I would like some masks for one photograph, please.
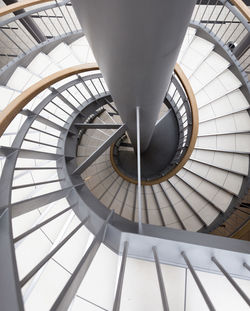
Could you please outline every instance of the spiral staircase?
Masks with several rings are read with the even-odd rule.
[[[1,50],[0,91],[1,96],[0,133],[0,163],[1,167],[0,200],[0,310],[90,310],[244,310],[248,310],[250,303],[250,272],[249,242],[227,238],[249,228],[249,204],[246,198],[249,185],[250,124],[249,119],[249,86],[247,70],[249,63],[249,50],[237,54],[237,46],[233,47],[228,43],[240,41],[242,47],[249,30],[247,7],[226,1],[198,1],[181,47],[176,66],[159,113],[157,125],[166,120],[175,122],[178,149],[170,166],[151,178],[142,178],[141,197],[139,201],[137,175],[134,168],[128,173],[123,170],[133,153],[132,143],[100,70],[97,66],[91,49],[69,1],[32,1],[21,8],[26,10],[15,15],[10,12],[18,12],[21,2],[0,9]],[[38,43],[21,21],[30,17],[46,39]],[[192,150],[189,148],[197,128],[197,138]],[[142,232],[137,227],[141,220]],[[184,164],[185,155],[191,152]],[[193,91],[194,103],[189,90]],[[169,143],[167,136],[163,142]]]

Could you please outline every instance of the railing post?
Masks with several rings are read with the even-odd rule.
[[[141,207],[142,209],[141,202],[141,158],[140,139],[140,107],[137,106],[136,109],[136,117],[137,135],[137,168],[138,188],[137,186],[138,193],[137,191],[138,199],[138,230],[141,235],[142,233],[142,216]]]
[[[216,310],[213,305],[207,293],[200,280],[192,266],[190,262],[185,253],[186,252],[181,252],[181,254],[185,261],[199,289],[206,303],[209,310],[212,311],[216,311]]]
[[[152,249],[153,251],[156,267],[159,284],[161,294],[163,310],[165,311],[169,311],[169,307],[167,297],[164,283],[162,273],[160,264],[157,252],[156,246],[155,245]]]
[[[122,259],[119,276],[116,292],[115,299],[113,307],[113,311],[119,311],[120,309],[120,305],[122,290],[123,283],[125,270],[127,257],[129,243],[127,242],[128,241],[124,242],[124,247],[123,252]]]
[[[215,264],[228,280],[239,294],[245,301],[250,307],[250,299],[248,297],[239,286],[230,275],[225,269],[218,261],[215,257],[212,257],[211,259]]]

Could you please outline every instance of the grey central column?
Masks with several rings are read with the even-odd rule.
[[[176,60],[196,1],[192,0],[72,0],[73,7],[86,34],[100,68],[122,119],[127,125],[130,138],[134,146],[136,146],[136,106],[140,106],[141,136],[141,152],[145,151],[149,145],[162,102],[167,89]]]

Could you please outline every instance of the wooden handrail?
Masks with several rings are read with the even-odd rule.
[[[188,97],[191,109],[192,117],[192,133],[189,145],[185,155],[182,159],[180,163],[170,172],[164,177],[167,179],[175,175],[186,163],[190,157],[192,153],[195,146],[196,141],[198,133],[199,121],[198,114],[198,110],[197,106],[196,99],[189,81],[181,68],[177,63],[174,70],[175,72],[182,84]]]
[[[184,156],[178,165],[172,170],[164,176],[150,181],[141,181],[142,185],[151,185],[163,182],[175,175],[186,163],[190,157],[192,153],[197,139],[199,122],[198,115],[198,110],[196,100],[191,86],[186,76],[180,66],[177,63],[174,70],[182,84],[188,97],[191,108],[192,120],[192,132],[190,142],[187,150]],[[110,149],[110,158],[112,166],[121,177],[131,183],[137,184],[137,180],[129,177],[122,173],[117,167],[113,157],[114,143]]]
[[[241,13],[248,21],[249,23],[250,21],[250,10],[246,4],[241,0],[231,0],[232,4],[234,4]]]
[[[91,63],[87,64],[83,64],[64,69],[53,74],[41,80],[30,87],[23,92],[12,101],[0,114],[0,138],[10,123],[15,117],[34,97],[53,84],[63,79],[73,75],[94,70],[98,70],[99,68],[96,63]]]
[[[0,17],[19,10],[35,5],[39,4],[54,1],[52,0],[24,0],[22,1],[8,5],[4,7],[0,8]]]
[[[11,4],[4,7],[0,8],[0,16],[3,16],[28,7],[39,4],[54,1],[52,0],[25,0],[15,3]],[[241,0],[231,0],[231,3],[234,4],[244,17],[250,22],[250,10],[246,4]]]
[[[53,74],[41,80],[30,87],[23,92],[10,103],[0,114],[0,136],[2,135],[10,123],[21,110],[36,96],[44,90],[53,84],[61,80],[73,75],[94,70],[98,70],[100,68],[94,62],[89,64],[83,64],[64,69]],[[191,108],[192,116],[192,133],[190,143],[185,155],[179,164],[170,172],[166,175],[156,180],[148,182],[141,182],[146,185],[158,183],[168,179],[176,174],[185,164],[188,160],[194,148],[197,137],[198,131],[198,111],[194,94],[190,84],[187,78],[182,70],[177,63],[175,67],[175,72],[182,84],[185,90],[189,100]],[[125,176],[121,176],[133,183],[138,182]],[[111,158],[111,162],[115,162]]]

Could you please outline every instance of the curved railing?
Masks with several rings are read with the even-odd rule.
[[[190,157],[194,149],[198,133],[198,128],[199,124],[197,103],[191,86],[187,78],[181,68],[178,64],[176,64],[174,72],[179,81],[178,85],[182,85],[183,90],[179,89],[178,90],[177,100],[173,108],[177,108],[180,115],[181,126],[179,126],[180,130],[180,136],[178,150],[176,156],[173,161],[175,166],[165,175],[165,180],[173,176],[183,167]],[[170,101],[173,99],[171,97]],[[175,82],[175,86],[177,85]]]
[[[82,33],[82,30],[74,11],[69,0],[58,1],[52,0],[32,0],[30,1],[21,1],[7,6],[0,9],[0,15],[1,19],[0,24],[0,42],[4,48],[4,50],[2,47],[0,63],[1,67],[21,56],[25,56],[29,52],[34,50],[41,44],[52,42],[56,39],[67,37],[77,33]]]
[[[126,256],[155,260],[159,269],[159,263],[167,263],[191,269],[192,273],[196,269],[203,271],[214,272],[229,273],[234,276],[245,278],[244,269],[250,269],[247,263],[247,251],[243,252],[244,247],[232,241],[219,240],[215,236],[211,239],[188,232],[176,232],[171,237],[171,232],[160,230],[165,228],[155,228],[145,229],[144,236],[134,234],[137,230],[126,227],[126,234],[121,233],[117,227],[120,220],[114,216],[113,223],[109,216],[101,227],[103,220],[95,218],[91,225],[98,224],[93,232],[99,238],[95,238],[77,267],[73,270],[69,280],[55,299],[52,310],[60,310],[68,308],[84,276],[82,271],[87,272],[102,240],[114,250]],[[72,154],[65,154],[61,152],[64,146],[60,143],[50,146],[45,142],[40,141],[39,145],[54,149],[54,153],[42,152],[40,148],[35,148],[30,152],[22,148],[22,141],[17,140],[12,148],[2,148],[0,155],[5,157],[10,156],[8,164],[5,168],[4,182],[1,186],[10,191],[20,191],[24,188],[35,187],[49,183],[59,183],[64,186],[54,192],[43,194],[38,197],[33,196],[23,203],[19,202],[9,202],[4,206],[0,206],[1,220],[6,216],[1,211],[10,211],[13,217],[18,216],[47,203],[70,195],[71,191],[78,187],[78,184],[67,188],[65,178],[59,175],[57,179],[53,179],[32,184],[12,184],[13,174],[9,169],[11,165],[18,172],[33,169],[52,170],[61,169],[61,166],[42,167],[17,167],[15,160],[18,156],[26,158],[53,159],[59,162],[63,155],[71,160]],[[27,117],[29,124],[37,120],[58,129],[62,129],[70,135],[75,136],[68,125],[67,109],[64,111],[65,115],[64,120],[54,122],[37,114],[38,110],[30,111],[24,108],[32,99],[54,83],[72,75],[77,75],[76,79],[81,80],[81,73],[99,69],[95,65],[89,64],[63,70],[39,82],[25,91],[12,102],[0,115],[0,136],[4,133],[11,121],[20,113]],[[17,289],[21,297],[21,288],[26,284],[31,287],[28,283],[54,255],[83,225],[88,224],[88,217],[94,217],[91,213],[81,220],[80,224],[68,234],[64,238],[55,248],[47,252],[45,257],[29,271],[22,279],[18,279],[16,266],[14,258],[14,246],[12,252],[3,263],[6,264],[9,260],[16,275]],[[32,227],[12,239],[12,230],[10,229],[10,235],[11,243],[17,243],[40,228],[68,211],[76,209],[74,203],[60,212]],[[122,272],[120,275],[115,299],[119,302],[122,286]],[[60,137],[49,131],[45,133],[40,129],[34,127],[31,131],[39,131],[46,135],[50,135],[60,141]],[[27,6],[49,1],[25,1]],[[190,145],[195,143],[195,128],[190,139]],[[21,134],[24,138],[29,127],[24,127]],[[143,242],[148,246],[146,250],[142,250],[139,246]],[[4,200],[8,201],[11,197],[6,193]],[[125,240],[127,244],[123,251],[121,246]],[[11,286],[7,285],[3,290],[8,292]],[[107,225],[109,234],[105,237],[105,231]],[[23,304],[21,300],[19,310],[23,310]],[[7,246],[1,256],[8,252]],[[236,287],[237,291],[242,294],[241,288]],[[64,122],[66,127],[60,126],[60,122]],[[221,267],[220,263],[226,266],[226,270]],[[90,93],[87,102],[92,100]],[[20,8],[19,3],[12,6]],[[107,95],[107,91],[103,88],[103,93]],[[189,93],[190,100],[192,99],[192,93]],[[77,107],[70,106],[72,111]],[[29,137],[26,142],[32,143]],[[55,97],[61,93],[53,93]],[[11,219],[7,222],[11,227]],[[14,300],[14,294],[9,301]],[[125,266],[123,259],[122,270]],[[161,251],[167,248],[168,252]],[[190,92],[187,87],[186,94]],[[196,255],[202,253],[203,257]],[[8,299],[8,294],[6,294],[6,302]],[[186,79],[179,76],[180,80]],[[56,92],[52,87],[51,92]],[[42,103],[43,109],[46,104]],[[227,266],[229,260],[231,265]],[[77,108],[76,113],[80,113]],[[185,162],[185,157],[181,160]],[[94,77],[99,79],[98,75]],[[183,136],[183,145],[185,140]],[[119,245],[116,244],[119,239]]]
[[[240,62],[242,71],[246,71],[249,66],[249,56],[250,24],[249,26],[250,18],[250,9],[240,0],[217,0],[215,5],[211,5],[211,0],[206,1],[200,0],[197,4],[195,8],[191,19],[192,23],[197,24],[202,28],[206,29],[210,35],[216,37],[223,46],[231,50]]]
[[[18,307],[14,310],[23,310],[25,302],[38,282],[39,278],[49,261],[61,250],[72,251],[71,255],[77,258],[77,265],[70,270],[69,277],[62,285],[59,291],[54,293],[51,310],[59,311],[68,309],[102,242],[109,247],[117,254],[154,261],[159,265],[165,263],[176,266],[216,273],[221,270],[219,264],[225,265],[230,259],[230,264],[225,271],[233,276],[245,278],[244,269],[248,268],[247,253],[236,243],[222,241],[217,237],[209,237],[178,230],[171,231],[165,228],[145,225],[143,234],[137,235],[137,224],[130,222],[107,209],[99,208],[98,204],[88,204],[88,192],[80,175],[75,176],[71,166],[74,154],[70,140],[77,141],[77,132],[74,127],[91,125],[93,118],[102,112],[102,105],[111,103],[109,101],[101,103],[102,99],[110,98],[110,94],[101,80],[101,74],[96,72],[97,66],[89,63],[62,70],[38,82],[25,91],[19,96],[6,108],[1,116],[0,127],[2,133],[6,127],[19,113],[27,117],[16,136],[14,144],[9,148],[0,148],[0,155],[10,156],[5,166],[1,187],[4,186],[5,196],[0,198],[6,202],[6,206],[0,205],[1,216],[9,211],[12,218],[18,217],[47,205],[46,210],[38,216],[38,221],[35,225],[29,224],[22,232],[13,232],[10,228],[9,242],[13,250],[9,255],[6,245],[1,255],[8,259],[3,261],[4,267],[8,266],[8,262],[12,259],[17,293],[20,297]],[[15,250],[30,236],[62,216],[67,214],[67,219],[72,220],[75,212],[79,217],[79,221],[72,229],[69,222],[60,237],[51,243],[51,247],[39,256],[36,262],[18,275],[15,259],[19,265],[28,259],[24,256],[18,256]],[[70,242],[85,225],[95,236],[91,244],[86,246],[86,251],[77,255],[75,247],[67,248]],[[49,171],[49,178],[40,182],[27,183],[27,179],[23,175],[33,170]],[[28,103],[36,96],[42,92],[46,87],[52,92],[40,100],[33,110],[25,109]],[[39,132],[43,135],[50,135],[54,140],[53,144],[46,140],[32,141],[29,135],[29,131]],[[35,191],[24,200],[11,197],[14,191],[24,191],[29,188]],[[28,167],[23,163],[18,162],[18,158],[48,160],[48,162],[32,164]],[[119,303],[123,281],[119,281],[116,290],[114,305],[119,307]],[[44,214],[56,206],[47,206],[59,200],[60,210],[55,210],[53,214],[44,218]],[[1,303],[7,305],[6,311],[14,297],[6,295],[3,300],[3,292],[1,292]],[[64,85],[54,88],[52,84],[71,76]],[[13,177],[16,172],[19,176],[19,183],[13,183]],[[25,149],[23,143],[34,144],[33,148]],[[177,67],[176,71],[179,79],[183,79],[182,73]],[[55,270],[51,270],[50,275],[54,280],[57,276]],[[15,222],[7,218],[9,227],[15,226]],[[82,91],[80,84],[85,85],[88,97]],[[33,255],[36,250],[34,246],[30,251],[29,256]],[[9,291],[11,285],[7,284],[4,293]],[[76,92],[83,98],[77,102]],[[46,130],[37,124],[47,125]],[[186,94],[192,95],[186,86]],[[83,76],[82,74],[91,72],[91,75]],[[48,148],[53,148],[54,152],[48,152]],[[126,266],[123,259],[121,269]],[[56,97],[62,101],[59,106]],[[50,117],[46,116],[43,112],[50,113]],[[93,106],[94,110],[85,111]],[[45,165],[52,160],[53,164]],[[236,290],[242,293],[241,287]],[[36,240],[39,248],[40,240]],[[79,124],[79,118],[84,123]],[[2,278],[1,285],[6,280]],[[202,253],[203,257],[196,255]],[[58,175],[52,173],[57,171]],[[40,192],[42,186],[44,191]]]
[[[0,8],[0,42],[5,48],[1,51],[0,66],[4,66],[21,55],[25,55],[36,47],[38,43],[48,43],[58,38],[68,37],[74,33],[83,33],[70,1],[66,0],[59,1],[55,0],[25,0]],[[243,70],[247,71],[249,56],[247,52],[249,47],[249,33],[250,9],[240,0],[217,0],[214,6],[210,4],[211,0],[199,0],[194,10],[191,20],[208,29],[211,35],[218,37],[220,41],[234,51],[237,58],[239,58]],[[28,23],[32,23],[32,27],[37,29],[32,31]]]
[[[225,45],[232,41],[235,43],[240,44],[241,42],[249,32],[249,27],[248,22],[250,22],[250,10],[242,1],[238,1],[218,0],[215,5],[211,5],[211,0],[204,1],[200,0],[196,6],[193,13],[191,20],[199,23],[203,25],[208,28],[210,32],[217,36]]]
[[[166,175],[153,183],[160,182],[167,179],[176,174],[185,164],[189,158],[194,148],[198,132],[198,112],[195,97],[189,82],[179,65],[176,65],[175,69],[175,73],[181,83],[182,87],[175,87],[180,84],[171,82],[169,90],[175,85],[173,89],[172,96],[168,97],[169,102],[174,102],[173,108],[179,120],[180,136],[178,150],[176,157],[174,159],[174,164]],[[36,96],[44,90],[48,88],[55,83],[70,76],[89,71],[98,70],[97,64],[85,64],[83,65],[79,65],[62,70],[46,78],[41,80],[23,92],[4,109],[0,114],[0,136],[2,135],[8,126],[18,113]]]
[[[41,80],[23,92],[3,110],[0,114],[0,136],[2,135],[10,123],[15,117],[33,98],[46,89],[55,83],[70,76],[81,73],[100,69],[96,66],[98,65],[91,63],[87,64],[79,65],[73,67],[67,68],[63,70],[57,72]]]

